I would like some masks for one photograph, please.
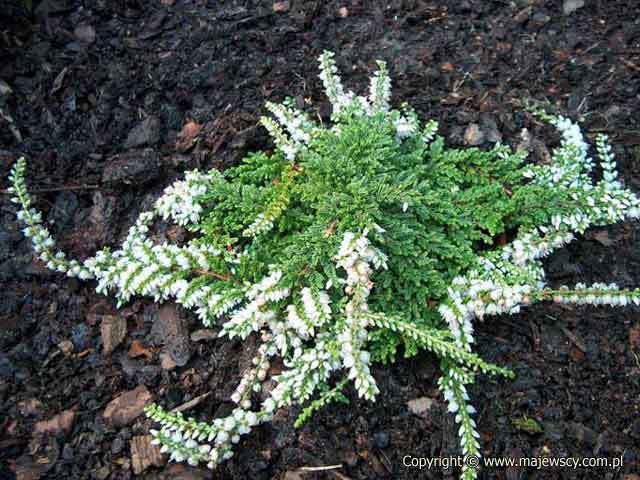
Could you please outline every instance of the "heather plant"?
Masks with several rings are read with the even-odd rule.
[[[141,213],[118,250],[104,249],[82,263],[54,250],[55,243],[31,202],[24,180],[25,160],[20,158],[11,175],[19,219],[27,223],[23,233],[32,239],[35,252],[48,267],[72,277],[95,280],[97,292],[115,295],[120,306],[135,296],[149,296],[160,302],[172,300],[195,312],[205,326],[220,325],[220,336],[244,340],[253,335],[260,341],[251,367],[243,373],[230,399],[236,406],[229,416],[204,422],[152,405],[146,411],[161,426],[151,434],[172,460],[214,466],[233,455],[233,446],[251,429],[270,420],[278,409],[301,404],[300,424],[330,402],[347,400],[343,391],[352,384],[359,397],[375,402],[380,393],[370,366],[427,350],[439,357],[441,372],[439,385],[457,426],[463,455],[480,456],[479,436],[467,388],[478,374],[514,376],[508,369],[486,362],[472,351],[475,319],[518,312],[521,306],[543,301],[601,305],[640,304],[640,290],[620,290],[615,284],[551,288],[545,282],[542,258],[591,227],[611,224],[640,216],[640,200],[619,181],[612,152],[605,136],[597,136],[596,147],[602,173],[599,181],[579,127],[566,118],[534,110],[535,115],[559,129],[561,142],[547,165],[528,162],[525,153],[499,144],[488,150],[448,148],[436,133],[436,121],[421,123],[411,107],[390,108],[390,80],[383,61],[371,79],[368,96],[358,96],[343,87],[330,51],[320,57],[320,78],[333,108],[330,125],[319,124],[290,102],[266,104],[272,116],[261,120],[275,142],[275,151],[250,154],[240,165],[222,172],[194,170],[166,189],[151,211]],[[193,239],[182,245],[153,243],[148,234],[154,220],[173,221],[192,232]],[[282,359],[281,373],[271,375],[274,358]],[[476,469],[463,467],[462,478],[476,478]],[[270,374],[276,386],[261,391]],[[506,246],[495,239],[508,238]]]

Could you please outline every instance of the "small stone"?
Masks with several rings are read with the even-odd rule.
[[[549,422],[543,422],[542,426],[544,431],[545,437],[552,442],[556,442],[561,440],[564,436],[564,431],[561,425],[560,425],[555,422]]]
[[[612,119],[616,117],[617,117],[623,113],[623,111],[621,107],[617,105],[610,105],[604,113],[604,117],[608,119]]]
[[[131,440],[131,463],[134,474],[138,475],[148,468],[150,466],[162,466],[165,464],[165,460],[160,452],[158,446],[150,444],[153,438],[151,435],[145,435],[141,436],[134,436]]]
[[[191,349],[189,339],[188,330],[184,324],[184,320],[180,314],[175,304],[165,304],[158,310],[158,319],[154,324],[152,328],[152,334],[158,341],[165,344],[165,351],[169,353],[173,361],[178,366],[185,366],[191,357]]]
[[[96,33],[94,27],[90,25],[86,24],[79,24],[74,30],[74,35],[76,39],[83,43],[90,44],[94,42],[96,37]]]
[[[572,347],[569,352],[569,355],[573,361],[578,362],[582,362],[585,358],[585,354],[582,350],[578,349],[580,348]]]
[[[383,463],[379,456],[375,454],[371,454],[368,458],[368,463],[373,470],[375,478],[383,478],[387,476],[389,471],[387,465]]]
[[[78,208],[79,202],[77,196],[71,192],[63,191],[58,194],[53,207],[46,218],[52,223],[54,223],[60,227],[71,225],[73,222],[74,216]]]
[[[289,11],[290,7],[290,2],[288,1],[278,1],[273,4],[273,11],[277,13],[280,13]]]
[[[584,7],[585,3],[584,0],[564,0],[563,5],[563,12],[565,15],[569,15],[575,11],[583,7]]]
[[[113,441],[111,445],[111,453],[115,455],[119,454],[123,450],[125,445],[124,442],[123,438],[120,436],[116,436]]]
[[[573,422],[568,424],[566,432],[567,436],[574,439],[579,442],[584,444],[588,446],[592,446],[596,444],[597,438],[597,434],[591,429],[587,427],[582,424],[575,422]]]
[[[634,423],[627,428],[630,430],[630,436],[636,439],[640,439],[640,419],[636,419],[632,422]]]
[[[387,448],[389,445],[389,437],[388,433],[384,432],[378,432],[374,434],[374,444],[376,448],[383,449]]]
[[[73,353],[74,347],[73,341],[67,340],[66,340],[59,342],[58,347],[66,357]]]
[[[193,332],[190,337],[193,342],[205,341],[209,341],[214,340],[218,337],[219,333],[215,330],[209,329],[200,329]]]
[[[357,466],[360,457],[358,455],[356,451],[352,449],[349,449],[345,452],[343,452],[342,457],[343,461],[348,467],[353,468]]]
[[[202,128],[202,125],[192,121],[185,123],[182,129],[178,134],[178,138],[176,144],[176,148],[178,151],[185,152],[194,146],[197,137]]]
[[[57,433],[62,432],[66,434],[70,432],[74,422],[75,416],[75,411],[71,410],[66,410],[48,420],[41,421],[36,423],[34,428],[36,433]]]
[[[473,146],[477,146],[482,144],[485,140],[485,135],[477,124],[474,123],[469,125],[465,131],[464,136],[464,141],[466,145]]]
[[[153,356],[152,352],[148,349],[138,340],[134,340],[131,345],[128,352],[128,356],[131,358],[136,358],[142,356],[144,356],[147,360],[151,360]]]
[[[30,399],[24,400],[18,403],[18,410],[22,416],[34,416],[40,413],[42,407],[42,403],[37,399],[34,398]]]
[[[69,461],[73,460],[74,456],[74,450],[72,446],[68,443],[64,445],[62,453],[62,458],[65,460]]]
[[[455,118],[458,123],[463,124],[468,124],[476,121],[478,117],[477,113],[475,111],[463,109],[458,109],[455,114]]]
[[[551,19],[549,16],[541,12],[536,12],[531,18],[528,24],[531,28],[537,29],[541,28],[547,24]]]
[[[521,140],[516,149],[519,151],[523,150],[533,154],[533,159],[535,163],[544,164],[549,164],[551,161],[551,156],[545,144],[541,140],[534,138],[526,128],[523,128],[520,134]]]
[[[160,122],[158,118],[154,116],[149,116],[141,122],[130,131],[124,144],[125,148],[134,148],[144,146],[152,146],[157,144],[160,138]]]
[[[98,243],[104,243],[107,239],[110,232],[112,224],[116,222],[115,216],[116,202],[116,197],[112,195],[108,195],[96,189],[92,196],[93,205],[90,210],[88,221],[93,236],[95,236]]]
[[[153,396],[143,384],[133,390],[123,393],[111,401],[105,409],[103,416],[106,422],[116,427],[122,427],[131,423],[142,414],[146,405],[152,401]]]
[[[425,397],[420,397],[409,401],[407,403],[409,410],[414,414],[421,417],[426,417],[434,402],[433,398]]]
[[[472,4],[469,0],[462,0],[458,2],[455,8],[456,13],[466,13],[470,12],[474,10],[474,6]]]
[[[38,445],[33,454],[25,453],[15,460],[15,476],[13,477],[9,473],[9,478],[16,478],[16,480],[38,480],[50,470],[56,462],[60,455],[60,451],[57,440],[51,436],[48,440],[46,446]],[[49,477],[53,476],[50,473]]]
[[[69,42],[69,43],[65,45],[65,49],[69,50],[73,52],[79,52],[83,51],[83,46],[78,42],[73,41],[75,42]]]
[[[102,181],[106,183],[143,184],[154,180],[159,177],[160,173],[159,169],[160,161],[158,153],[150,148],[140,150],[134,150],[111,157],[107,160],[107,164],[102,175]]]
[[[453,63],[449,62],[444,62],[440,67],[443,72],[448,73],[454,71],[456,67],[455,66]]]
[[[480,121],[482,131],[485,135],[486,140],[490,143],[497,143],[502,142],[502,135],[499,130],[496,122],[493,117],[488,114],[482,114]]]
[[[0,352],[0,378],[14,379],[12,378],[18,374],[19,370],[16,366],[6,354]]]
[[[210,474],[207,470],[202,468],[198,469],[175,463],[166,466],[163,471],[150,473],[145,476],[145,480],[203,480],[211,478]]]
[[[615,240],[610,237],[608,230],[595,230],[590,232],[590,233],[587,237],[595,240],[604,246],[608,247],[614,244]]]
[[[162,352],[160,355],[161,367],[165,370],[172,370],[177,367],[177,365],[168,352]]]
[[[106,315],[102,317],[101,328],[101,335],[104,348],[104,354],[107,355],[111,354],[124,339],[127,332],[127,325],[126,321],[123,317],[110,315]]]
[[[533,7],[529,6],[519,11],[514,17],[514,21],[519,24],[526,22],[529,18],[532,12],[532,8]]]
[[[258,461],[253,461],[249,462],[248,466],[249,472],[253,474],[254,477],[259,472],[265,471],[269,466],[269,464],[262,460],[256,460]]]
[[[109,466],[105,465],[91,472],[92,473],[91,478],[95,478],[97,480],[106,480],[109,476],[111,474],[111,470]]]
[[[78,323],[72,327],[71,334],[71,340],[76,351],[82,351],[86,349],[90,345],[91,339],[91,329],[84,323]]]
[[[286,471],[284,475],[283,480],[304,480],[304,478],[302,474],[303,470],[289,470],[291,471]]]

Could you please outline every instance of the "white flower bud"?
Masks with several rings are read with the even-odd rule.
[[[224,429],[229,432],[233,430],[236,425],[236,422],[233,417],[229,417],[224,420]]]

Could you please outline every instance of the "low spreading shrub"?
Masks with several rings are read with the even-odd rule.
[[[19,159],[11,175],[19,219],[26,223],[24,234],[32,239],[35,252],[48,267],[72,277],[95,281],[97,292],[114,294],[120,306],[136,295],[152,297],[159,302],[172,300],[195,312],[205,326],[221,325],[220,336],[245,339],[254,334],[261,342],[254,359],[229,400],[237,405],[230,415],[207,423],[152,405],[147,414],[161,425],[152,435],[172,460],[214,466],[233,455],[233,446],[251,429],[271,419],[277,409],[303,404],[298,425],[330,401],[345,401],[344,389],[352,383],[359,397],[373,401],[380,394],[370,364],[392,362],[400,352],[409,357],[424,348],[440,358],[440,388],[458,426],[461,449],[464,455],[480,456],[479,438],[467,388],[477,374],[513,376],[509,370],[486,362],[472,351],[475,318],[517,313],[521,307],[540,301],[621,306],[640,303],[640,290],[621,290],[615,284],[551,288],[545,284],[542,258],[590,228],[640,216],[640,199],[621,184],[607,139],[600,134],[595,141],[602,177],[595,182],[594,165],[579,127],[566,118],[534,110],[534,115],[559,129],[562,139],[549,164],[527,163],[526,153],[498,144],[489,150],[448,148],[436,133],[436,122],[421,123],[410,106],[390,109],[390,82],[384,62],[379,62],[366,97],[344,91],[331,52],[320,56],[320,77],[333,107],[330,125],[319,124],[288,102],[266,105],[274,117],[261,120],[275,142],[275,151],[250,154],[240,165],[222,172],[194,170],[165,190],[151,211],[141,213],[119,250],[106,248],[83,262],[68,259],[64,253],[54,251],[55,243],[31,201],[24,181],[25,159]],[[147,236],[152,223],[159,218],[177,223],[194,234],[184,245],[154,244]],[[276,357],[284,364],[272,390],[261,392]],[[475,478],[476,469],[462,469],[463,478]]]

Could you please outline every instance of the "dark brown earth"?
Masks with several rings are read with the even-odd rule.
[[[270,147],[258,122],[265,101],[291,95],[304,105],[309,99],[324,119],[329,111],[317,77],[316,58],[324,48],[334,50],[348,87],[361,89],[377,58],[388,61],[394,82],[394,103],[410,102],[424,118],[436,118],[450,143],[497,141],[520,145],[522,129],[528,129],[533,158],[542,159],[558,137],[519,109],[522,99],[547,100],[561,112],[581,121],[589,137],[603,131],[611,136],[626,185],[640,192],[640,7],[636,1],[585,0],[585,6],[567,16],[560,0],[324,1],[231,1],[53,0],[37,3],[34,17],[20,16],[14,0],[0,0],[0,109],[0,188],[7,188],[6,173],[19,154],[29,157],[28,181],[62,248],[80,258],[121,238],[141,208],[148,207],[161,190],[188,168],[224,168],[252,150]],[[199,326],[190,314],[140,300],[117,311],[112,300],[95,295],[92,285],[47,272],[33,257],[14,220],[15,207],[0,195],[0,479],[129,479],[142,468],[145,479],[454,478],[457,470],[419,470],[403,467],[403,456],[434,457],[457,454],[455,428],[437,391],[438,368],[428,353],[375,371],[382,392],[376,404],[364,404],[351,394],[352,406],[331,406],[298,431],[292,427],[296,412],[285,413],[244,440],[236,456],[216,473],[171,466],[147,451],[144,436],[151,424],[136,412],[150,396],[170,409],[211,391],[190,413],[206,419],[230,409],[227,400],[249,355],[244,346],[214,339],[211,331],[188,337]],[[486,456],[624,457],[621,469],[484,469],[482,479],[640,479],[640,309],[617,310],[538,305],[516,316],[495,318],[479,326],[477,349],[487,358],[514,369],[516,381],[481,378],[472,391]],[[614,280],[624,286],[640,285],[640,229],[636,222],[593,231],[547,260],[552,284]],[[185,233],[177,229],[164,229],[157,236],[179,241]],[[423,414],[413,414],[407,402],[422,397]],[[300,467],[337,466],[323,473],[304,473]],[[524,417],[534,420],[539,432],[522,429]],[[188,123],[192,135],[178,136]]]

